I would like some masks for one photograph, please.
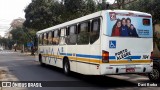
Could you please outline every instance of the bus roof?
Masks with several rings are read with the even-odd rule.
[[[42,30],[38,31],[37,34],[41,34],[42,33],[47,32],[61,28],[66,27],[64,26],[72,25],[76,23],[78,23],[82,21],[83,21],[97,17],[102,16],[102,14],[106,13],[107,12],[115,12],[119,13],[130,12],[131,13],[145,15],[150,16],[152,15],[144,12],[135,11],[127,10],[101,10],[103,11],[99,11],[88,15],[72,20],[67,22],[65,22],[61,24],[56,25]]]
[[[61,27],[66,27],[64,26],[70,25],[83,21],[91,18],[92,16],[92,18],[100,16],[102,11],[98,11],[100,12],[97,12],[84,16],[70,21],[62,23],[62,24],[55,25],[55,26],[47,28],[37,32],[38,34],[41,33],[46,32],[52,30],[57,29]]]
[[[151,16],[151,14],[144,12],[137,11],[127,10],[106,10],[109,12],[115,12],[119,13],[128,12],[136,14],[140,14],[143,15],[141,14]]]

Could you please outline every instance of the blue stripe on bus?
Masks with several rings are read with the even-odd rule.
[[[92,55],[80,54],[76,54],[77,57],[79,57],[89,58],[102,59],[102,56],[96,55]],[[60,55],[72,56],[72,54],[68,53],[60,53]]]
[[[72,54],[68,53],[60,53],[60,55],[72,56]]]
[[[76,54],[77,57],[81,57],[90,58],[98,59],[102,59],[102,56],[96,55],[90,55],[80,54]]]
[[[102,59],[102,56],[98,55],[94,55],[80,54],[76,54],[77,57],[90,58],[98,59]],[[131,57],[131,59],[141,59],[141,56],[132,56],[124,58],[125,59],[129,59]],[[60,55],[72,56],[72,54],[70,53],[60,53]],[[111,60],[115,60],[116,59],[115,56],[109,56],[110,61]]]
[[[116,59],[115,56],[109,56],[109,59]]]

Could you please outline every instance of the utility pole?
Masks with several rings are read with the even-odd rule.
[[[30,39],[31,43],[32,41],[31,51],[31,55],[36,55],[34,54],[35,50],[34,47],[35,49],[34,45],[34,41],[32,36],[28,34],[29,33],[25,31],[27,31],[27,28],[24,28],[23,30],[24,34],[25,32],[26,34]],[[24,31],[24,29],[25,29],[25,30]]]

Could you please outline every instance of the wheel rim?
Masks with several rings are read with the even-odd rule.
[[[65,68],[64,66],[65,72],[66,73],[68,73],[68,65],[69,64],[65,63]]]
[[[153,69],[151,73],[150,74],[150,75],[153,80],[157,80],[159,77],[159,71],[157,69]]]

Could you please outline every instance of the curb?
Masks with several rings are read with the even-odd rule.
[[[0,75],[1,76],[0,81],[3,81],[1,82],[6,81],[19,81],[19,80],[16,76],[12,74],[8,68],[9,67],[0,67],[0,69],[2,73]],[[23,87],[25,88],[21,87],[23,88],[15,87],[0,87],[0,90],[27,90],[27,88]]]

